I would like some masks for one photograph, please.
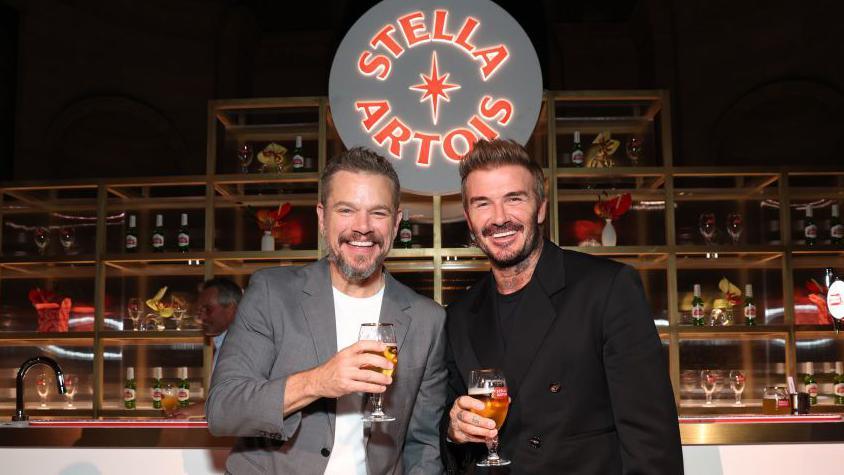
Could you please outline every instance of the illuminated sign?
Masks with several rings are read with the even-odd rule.
[[[335,55],[328,84],[332,119],[346,147],[362,145],[375,149],[391,159],[400,177],[403,189],[417,193],[446,195],[460,192],[458,166],[460,159],[480,139],[508,138],[523,144],[531,137],[541,107],[542,83],[540,66],[532,44],[523,30],[503,9],[488,0],[385,0],[364,14],[347,33]]]

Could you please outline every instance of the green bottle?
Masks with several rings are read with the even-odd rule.
[[[402,217],[399,228],[399,247],[408,249],[412,247],[413,241],[413,236],[410,219],[409,218],[409,213],[407,209],[402,209]]]
[[[844,244],[844,224],[842,224],[839,215],[839,204],[833,204],[831,208],[830,233],[830,241],[832,245],[840,245]]]
[[[744,312],[745,322],[747,326],[756,326],[756,306],[754,302],[752,284],[746,284],[745,292],[744,307]]]
[[[700,284],[694,284],[693,291],[694,294],[692,302],[692,322],[693,326],[705,326],[704,317],[704,302],[701,296],[701,288]]]
[[[156,409],[161,409],[162,405],[161,401],[162,399],[162,367],[154,367],[152,373],[153,371],[152,388],[152,407]]]
[[[584,167],[584,152],[581,144],[580,131],[575,131],[574,134],[573,149],[572,147],[571,158],[572,164],[576,167]]]
[[[165,252],[165,238],[163,226],[163,215],[157,213],[155,220],[155,227],[152,232],[152,236],[151,240],[152,248],[154,252]]]
[[[180,226],[177,233],[177,239],[178,251],[184,253],[189,252],[190,248],[190,237],[188,225],[188,215],[185,213],[181,213],[180,220]]]
[[[178,385],[177,398],[179,402],[179,406],[185,408],[189,406],[190,391],[190,387],[188,377],[188,367],[180,367],[179,370],[179,376],[178,374],[180,380]]]
[[[305,162],[304,153],[303,155],[302,137],[296,135],[295,146],[292,152],[292,166],[293,172],[300,172],[304,171]]]
[[[818,229],[813,217],[813,210],[811,206],[807,204],[806,209],[806,215],[804,223],[804,232],[805,244],[808,246],[815,246],[817,243],[817,231]]]
[[[123,393],[124,407],[127,409],[136,409],[136,384],[134,372],[134,367],[128,367],[127,370]]]
[[[816,405],[818,402],[818,385],[814,375],[813,362],[804,362],[804,376],[803,380],[805,388],[805,392],[809,394],[811,405]]]
[[[844,362],[835,362],[835,371],[836,373],[833,380],[834,384],[834,403],[837,405],[844,405]]]

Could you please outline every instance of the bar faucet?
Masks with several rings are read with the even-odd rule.
[[[48,357],[39,356],[28,359],[24,362],[19,369],[16,381],[16,409],[15,413],[12,417],[12,421],[24,421],[28,420],[28,416],[24,413],[24,398],[23,394],[24,390],[23,383],[24,378],[29,369],[34,366],[40,364],[44,364],[51,367],[54,371],[56,375],[56,381],[59,394],[66,394],[63,372],[59,364],[54,360]]]

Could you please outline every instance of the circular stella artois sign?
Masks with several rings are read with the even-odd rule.
[[[526,143],[534,129],[541,106],[542,90],[541,69],[533,46],[519,24],[501,8],[488,0],[385,0],[371,9],[354,24],[338,48],[332,66],[329,83],[331,115],[338,132],[346,147],[367,146],[391,159],[405,190],[420,194],[445,195],[460,192],[458,163],[478,139],[504,138]]]

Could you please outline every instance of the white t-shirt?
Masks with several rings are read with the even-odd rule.
[[[363,408],[348,397],[340,397],[337,401],[334,443],[325,473],[327,475],[367,474],[364,438]],[[359,330],[362,323],[374,323],[379,321],[380,311],[383,298],[383,286],[378,293],[370,297],[362,298],[350,297],[333,287],[337,343],[338,351],[347,348],[358,341]]]

